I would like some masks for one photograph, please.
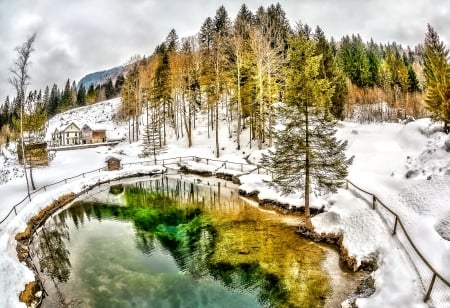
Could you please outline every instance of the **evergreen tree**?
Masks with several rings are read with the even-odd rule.
[[[425,36],[424,59],[424,70],[426,94],[425,100],[427,104],[427,109],[431,111],[435,119],[444,123],[444,129],[447,134],[450,130],[449,123],[450,125],[450,65],[448,62],[448,58],[449,52],[445,45],[440,39],[436,31],[428,24],[428,31]]]
[[[416,74],[412,66],[409,66],[408,69],[408,91],[411,92],[420,92],[420,84]]]
[[[10,105],[9,96],[7,96],[4,103],[1,107],[0,118],[0,129],[5,125],[10,125],[11,123],[11,119],[10,114],[11,116],[10,109]]]
[[[106,99],[109,99],[115,96],[115,90],[111,79],[109,77],[105,85],[104,86]]]
[[[72,107],[72,96],[70,80],[68,79],[66,82],[64,89],[62,93],[61,100],[59,106],[59,111],[64,111]]]
[[[116,95],[120,94],[122,87],[125,81],[123,74],[119,74],[121,75],[118,75],[114,84],[115,95]]]
[[[77,106],[77,88],[75,80],[74,82],[73,80],[72,85],[70,90],[71,92],[71,103],[70,108],[73,108]]]
[[[288,52],[289,66],[286,70],[286,89],[285,104],[279,108],[280,118],[284,128],[276,132],[276,147],[270,156],[264,156],[263,163],[273,172],[273,180],[271,184],[285,194],[304,189],[304,200],[306,223],[308,229],[312,228],[310,217],[310,203],[309,199],[311,191],[318,192],[333,192],[342,185],[347,173],[347,168],[353,160],[345,158],[346,143],[337,140],[335,136],[335,122],[328,112],[333,90],[331,82],[325,78],[321,78],[319,72],[321,60],[321,55],[317,55],[314,42],[298,35],[291,40]]]
[[[54,84],[50,93],[49,100],[49,102],[47,106],[47,114],[50,116],[52,116],[56,114],[57,113],[60,99],[59,96],[59,91],[56,84]]]
[[[366,87],[371,85],[370,78],[369,60],[367,56],[366,48],[360,36],[358,35],[352,35],[352,37],[346,36],[342,38],[340,48],[338,52],[338,56],[339,62],[343,70],[350,80],[359,87]]]
[[[333,97],[332,95],[330,111],[336,119],[343,119],[344,113],[345,99],[348,92],[346,78],[339,68],[335,59],[335,51],[331,43],[327,41],[324,33],[321,28],[317,26],[313,36],[316,43],[316,53],[322,55],[321,62],[321,66],[319,70],[319,74],[320,78],[325,78],[331,81],[334,88]]]
[[[42,96],[43,103],[46,108],[47,112],[48,110],[48,106],[50,98],[50,91],[48,85],[47,85],[44,91],[43,98]]]
[[[77,105],[80,106],[85,106],[86,104],[86,91],[83,84],[81,84],[78,90],[77,95]]]
[[[156,68],[154,86],[152,90],[155,101],[159,103],[163,108],[162,114],[163,116],[162,120],[163,132],[163,144],[166,144],[166,134],[167,136],[166,120],[167,116],[173,121],[173,115],[169,107],[172,102],[172,96],[171,77],[169,55],[168,51],[164,43],[159,46],[159,50],[157,56],[159,57],[159,61]]]
[[[91,84],[88,89],[86,97],[86,103],[90,105],[91,104],[95,103],[95,102],[97,98],[96,92],[93,84]]]
[[[178,36],[174,28],[169,33],[166,39],[165,44],[166,47],[168,52],[174,52],[178,50],[179,40]]]

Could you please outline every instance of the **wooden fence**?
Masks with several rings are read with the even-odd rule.
[[[356,192],[358,196],[367,201],[371,206],[373,210],[377,211],[380,216],[391,230],[393,237],[395,235],[407,253],[411,261],[414,265],[421,280],[424,290],[424,303],[431,299],[433,303],[436,307],[443,307],[450,303],[450,281],[441,275],[431,264],[419,250],[404,225],[398,214],[381,201],[377,196],[359,187],[347,179],[346,184],[346,189],[352,189]]]

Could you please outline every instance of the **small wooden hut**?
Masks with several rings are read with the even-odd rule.
[[[107,156],[105,160],[107,164],[107,170],[109,171],[120,170],[121,168],[121,159],[117,157],[113,156]]]
[[[41,166],[47,166],[49,162],[48,159],[47,142],[36,142],[34,143],[25,143],[24,148],[25,146],[25,157],[27,164],[32,167]],[[17,148],[18,159],[20,164],[24,164],[23,159],[23,153],[22,144],[19,140]]]

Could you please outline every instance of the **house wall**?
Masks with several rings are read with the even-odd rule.
[[[104,131],[92,131],[92,143],[98,143],[105,142],[106,140],[106,132]]]
[[[120,160],[113,158],[112,158],[107,161],[107,167],[108,171],[119,170],[121,166],[120,165]]]
[[[81,136],[81,131],[77,126],[72,123],[62,132],[61,145],[75,145],[80,144]]]

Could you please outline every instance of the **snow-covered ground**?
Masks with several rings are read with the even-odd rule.
[[[375,194],[398,214],[419,249],[442,275],[450,279],[450,155],[445,144],[450,142],[447,136],[434,130],[429,120],[423,119],[407,124],[377,124],[363,125],[350,122],[340,122],[338,129],[338,137],[349,141],[348,155],[355,155],[354,164],[350,167],[349,179],[359,186]],[[358,307],[427,307],[423,302],[424,291],[419,278],[407,255],[396,238],[391,236],[391,231],[365,201],[342,188],[336,195],[313,198],[315,207],[324,207],[326,212],[313,217],[313,224],[317,232],[341,232],[344,236],[344,243],[350,255],[361,261],[370,256],[376,256],[379,267],[374,273],[376,291],[370,298],[357,300]],[[0,307],[22,307],[17,298],[26,282],[33,280],[32,272],[17,260],[15,234],[24,230],[27,220],[61,193],[80,191],[85,185],[126,172],[142,171],[140,167],[131,171],[128,167],[119,172],[101,172],[60,185],[38,194],[17,215],[10,218],[0,226]],[[120,156],[123,163],[140,161],[141,143],[125,141],[116,146],[59,152],[48,167],[36,169],[34,174],[38,188],[62,179],[105,166],[105,158],[110,155]],[[127,124],[118,125],[112,122],[111,114],[120,102],[118,98],[57,116],[50,121],[49,132],[54,127],[72,121],[80,123],[102,123],[111,128],[113,137],[126,136]],[[0,220],[6,215],[14,204],[26,195],[25,181],[14,159],[13,150],[1,148],[4,154],[0,156],[1,174],[14,174],[14,168],[18,168],[16,174],[8,177],[0,185]],[[211,159],[215,158],[214,134],[208,139],[206,122],[200,117],[196,122],[197,126],[193,134],[193,146],[188,149],[186,139],[170,135],[168,151],[161,158],[184,156],[197,156]],[[220,131],[220,160],[241,163],[246,161],[257,162],[260,155],[254,143],[250,149],[248,131],[244,131],[241,150],[236,150],[236,139],[229,137],[227,125],[223,123]],[[242,178],[241,190],[258,191],[261,199],[269,197],[292,206],[301,205],[300,195],[282,196],[267,187],[268,175],[250,175]],[[436,303],[435,307],[450,307],[450,294],[447,298]],[[204,169],[200,162],[193,167]]]

